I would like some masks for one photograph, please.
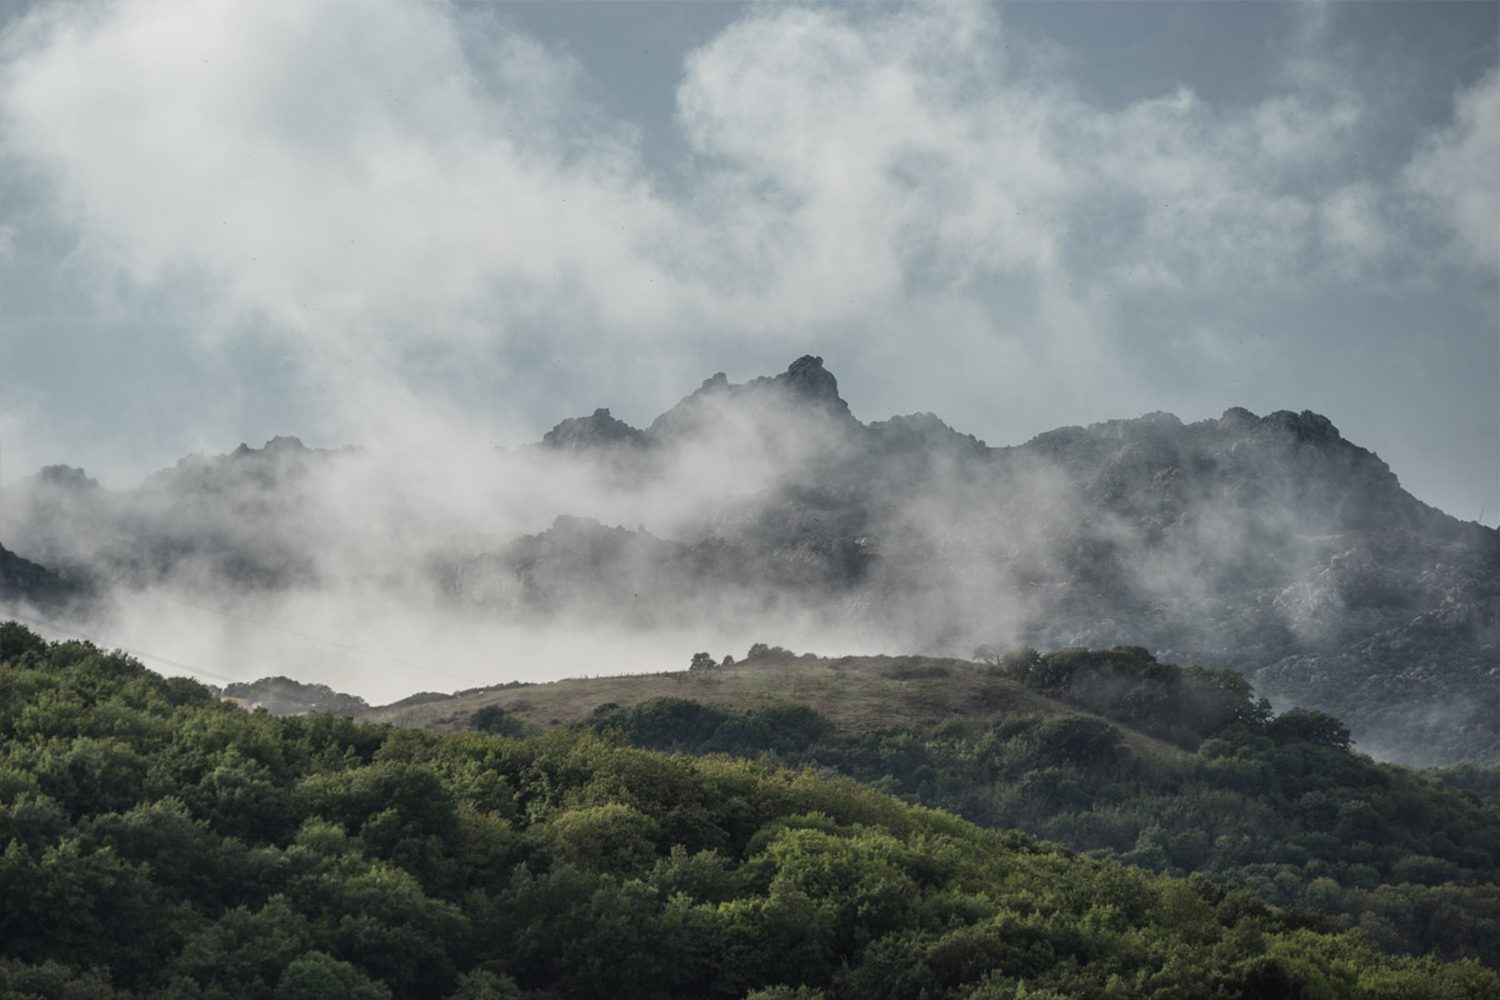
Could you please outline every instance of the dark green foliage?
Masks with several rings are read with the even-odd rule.
[[[1349,730],[1337,719],[1318,711],[1294,708],[1269,722],[1265,731],[1275,741],[1282,744],[1301,743],[1347,750],[1351,744]]]
[[[0,673],[0,997],[55,998],[502,1000],[561,998],[763,1000],[1020,997],[1493,997],[1500,980],[1481,966],[1389,957],[1376,947],[1382,935],[1419,936],[1434,953],[1455,954],[1478,925],[1456,886],[1423,884],[1477,870],[1484,842],[1473,803],[1450,791],[1420,851],[1387,858],[1373,842],[1368,867],[1396,864],[1411,883],[1357,891],[1332,878],[1307,885],[1307,897],[1362,891],[1370,898],[1363,935],[1332,932],[1326,917],[1268,906],[1248,894],[1086,858],[1020,834],[985,831],[944,813],[915,809],[848,781],[721,757],[666,756],[629,745],[619,729],[742,746],[755,739],[806,754],[834,740],[825,720],[805,708],[736,714],[673,701],[602,713],[600,730],[560,730],[521,742],[469,732],[444,738],[323,715],[285,719],[243,711],[85,644],[22,644]],[[916,735],[845,748],[850,762],[881,756],[939,795],[966,793],[944,754],[992,775],[1018,774],[1042,798],[1073,803],[1091,780],[1141,781],[1112,726],[1090,718],[1060,718],[1015,723],[971,735],[951,726],[935,744]],[[1361,772],[1333,766],[1339,749],[1254,735],[1216,741],[1207,760],[1267,761],[1273,786],[1298,789],[1312,823],[1364,834],[1372,818],[1340,791]],[[1425,781],[1378,771],[1362,801],[1381,819],[1426,809]],[[1176,825],[1146,839],[1163,853],[1192,853]]]
[[[593,715],[593,724],[621,729],[636,745],[655,750],[718,753],[754,757],[763,752],[798,753],[832,733],[832,723],[806,705],[776,705],[749,712],[736,712],[681,698],[658,698],[627,708],[601,706]]]
[[[999,666],[1006,675],[1023,682],[1040,666],[1041,657],[1037,650],[1028,646],[1021,646],[1006,652],[999,660]]]
[[[223,688],[223,695],[245,699],[254,706],[263,707],[273,714],[286,715],[326,712],[347,715],[355,715],[370,708],[362,698],[335,691],[326,685],[299,682],[287,677],[277,676],[264,678],[250,683],[232,683]]]
[[[488,705],[476,710],[470,718],[470,726],[477,731],[489,734],[516,737],[527,735],[529,728],[524,720],[508,714],[505,709],[497,705]]]
[[[986,826],[1020,828],[1084,851],[1172,874],[1201,873],[1221,883],[1240,883],[1271,903],[1316,911],[1347,927],[1359,927],[1390,950],[1500,960],[1500,809],[1484,806],[1476,793],[1448,790],[1404,767],[1377,764],[1348,750],[1348,731],[1328,715],[1294,709],[1273,720],[1237,673],[1156,663],[1145,651],[1127,647],[1098,653],[1077,649],[1045,657],[1027,648],[1007,654],[1008,660],[1090,685],[1098,678],[1125,680],[1131,710],[1148,718],[1169,719],[1163,706],[1187,706],[1196,753],[1178,763],[1142,761],[1127,751],[1118,728],[1094,716],[1012,717],[975,732],[960,726],[913,726],[842,735],[808,708],[797,706],[813,718],[799,728],[773,722],[770,708],[743,713],[677,698],[596,712],[596,722],[617,727],[641,746],[694,753],[722,752],[830,769],[914,802],[949,810]],[[1494,785],[1487,769],[1455,768],[1436,773],[1450,783],[1489,791]],[[1429,909],[1467,932],[1450,934],[1433,931]]]
[[[1004,654],[999,670],[1034,689],[1056,696],[1078,706],[1189,749],[1235,723],[1258,726],[1270,715],[1267,703],[1253,701],[1251,685],[1239,674],[1231,670],[1158,663],[1148,651],[1138,646],[1118,646],[1106,651],[1074,646],[1043,656],[1026,646]]]
[[[39,658],[47,652],[47,642],[14,620],[0,623],[0,662],[20,662],[28,653]]]
[[[1500,765],[1481,767],[1466,762],[1443,768],[1433,769],[1429,773],[1445,784],[1469,793],[1474,799],[1492,804],[1500,804]]]

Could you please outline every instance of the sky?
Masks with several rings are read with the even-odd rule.
[[[1386,461],[1415,496],[1463,519],[1500,524],[1500,3],[1258,3],[866,4],[464,3],[381,0],[47,3],[0,0],[0,479],[10,482],[47,464],[76,465],[117,490],[193,451],[221,453],[282,434],[385,451],[522,445],[597,406],[641,427],[717,370],[738,381],[781,371],[800,354],[820,354],[861,420],[927,410],[994,445],[1018,444],[1047,429],[1166,410],[1197,421],[1231,408],[1315,410]]]

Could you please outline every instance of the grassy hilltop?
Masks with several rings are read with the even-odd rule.
[[[1078,709],[972,661],[914,656],[876,656],[825,658],[772,647],[753,657],[703,670],[561,680],[557,682],[500,687],[449,696],[423,696],[361,713],[362,719],[448,732],[471,728],[475,712],[492,707],[525,724],[546,728],[589,721],[602,706],[628,707],[661,698],[688,699],[740,712],[792,704],[809,707],[847,734],[915,723],[937,725],[946,722],[977,724],[1001,716],[1077,714]],[[1181,755],[1165,742],[1131,730],[1125,737],[1134,750],[1149,754]]]

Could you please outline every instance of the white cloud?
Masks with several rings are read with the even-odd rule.
[[[1406,171],[1406,180],[1415,191],[1431,201],[1440,217],[1452,230],[1458,243],[1474,266],[1494,271],[1500,267],[1500,147],[1500,71],[1491,71],[1485,78],[1456,95],[1454,123],[1432,135],[1413,158]]]
[[[652,271],[629,244],[654,226],[655,205],[639,191],[617,137],[607,132],[557,138],[558,129],[571,123],[567,67],[525,38],[503,37],[490,53],[508,90],[498,94],[478,90],[444,7],[414,4],[313,2],[298,5],[118,3],[96,22],[46,25],[29,39],[34,46],[11,65],[4,103],[11,150],[46,166],[73,221],[98,244],[93,251],[141,283],[183,266],[223,282],[223,291],[241,307],[267,310],[274,321],[299,328],[378,326],[417,329],[462,318],[454,303],[505,310],[496,282],[556,290],[582,274],[628,277]]]
[[[1385,223],[1381,216],[1379,194],[1370,183],[1358,182],[1343,187],[1331,194],[1320,207],[1322,237],[1330,243],[1347,251],[1355,261],[1373,261],[1384,257],[1390,248],[1390,240]]]
[[[580,66],[534,41],[452,5],[308,0],[299,4],[138,2],[42,8],[8,38],[0,106],[6,156],[46,177],[102,288],[126,280],[176,303],[182,325],[223,339],[252,328],[285,338],[351,423],[416,438],[464,422],[462,408],[411,377],[415,358],[446,355],[454,369],[495,368],[502,387],[508,352],[590,355],[603,379],[642,359],[673,357],[716,336],[872,353],[921,333],[935,351],[961,349],[976,367],[1019,357],[1089,359],[1113,388],[1131,377],[1109,353],[1125,332],[1118,301],[1188,294],[1241,296],[1356,275],[1380,242],[1381,189],[1368,182],[1308,183],[1317,163],[1337,163],[1358,139],[1364,109],[1334,67],[1313,68],[1318,32],[1304,33],[1281,90],[1242,110],[1217,109],[1185,88],[1111,112],[1003,60],[1004,28],[990,7],[759,8],[690,55],[678,94],[678,122],[694,152],[686,195],[664,195],[641,164],[636,134],[579,97]],[[1434,145],[1411,175],[1423,190],[1450,191],[1456,220],[1493,214],[1494,191],[1472,176],[1494,144],[1494,83],[1467,102],[1452,138]],[[1062,366],[1016,394],[1077,391],[1078,371]]]

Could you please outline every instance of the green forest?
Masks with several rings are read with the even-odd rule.
[[[1156,665],[1131,650],[1016,657],[995,667],[1083,704],[1102,698],[1146,732],[1173,713],[1183,762],[1151,762],[1125,752],[1113,724],[1081,715],[839,738],[815,711],[793,708],[734,712],[680,700],[601,710],[592,722],[523,738],[475,731],[444,735],[322,714],[285,718],[239,709],[192,680],[159,677],[131,658],[80,642],[49,643],[12,622],[0,631],[0,998],[721,998],[725,1000],[1099,998],[1490,998],[1500,994],[1492,950],[1500,818],[1483,800],[1483,771],[1448,784],[1351,754],[1339,722],[1312,712],[1273,717],[1227,674]],[[1085,850],[960,819],[955,811],[990,825],[1028,825]]]
[[[1247,889],[1265,902],[1320,914],[1324,928],[1358,928],[1387,951],[1471,958],[1500,968],[1500,769],[1464,765],[1427,773],[1374,761],[1350,750],[1349,733],[1338,720],[1319,712],[1294,709],[1275,717],[1237,672],[1159,663],[1137,646],[1103,651],[1070,649],[1044,656],[1028,648],[993,657],[993,669],[1092,714],[1003,716],[983,727],[954,721],[845,732],[807,705],[774,705],[746,712],[674,697],[596,711],[592,726],[623,731],[638,746],[674,752],[721,753],[838,773],[912,802],[953,812],[984,826],[1025,831],[1093,856],[1180,876],[1199,874],[1219,884]],[[1124,742],[1127,730],[1159,737],[1184,752],[1173,756],[1135,753]]]

